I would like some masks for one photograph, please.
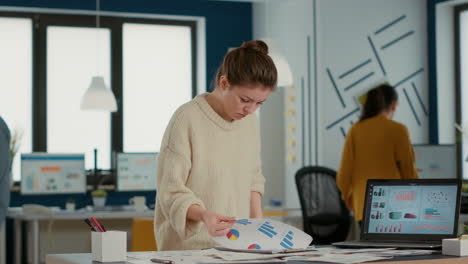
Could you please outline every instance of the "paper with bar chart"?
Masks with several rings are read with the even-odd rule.
[[[214,240],[222,246],[227,248],[236,249],[265,250],[277,250],[298,249],[307,248],[312,241],[312,237],[300,230],[294,227],[275,220],[267,219],[238,219],[230,230],[225,236],[217,237],[213,237]]]
[[[456,201],[456,186],[376,186],[373,191],[372,195],[368,233],[391,233],[414,234],[449,234],[453,233]]]

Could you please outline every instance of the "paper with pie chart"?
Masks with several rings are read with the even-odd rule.
[[[307,248],[312,241],[312,237],[301,230],[281,222],[269,219],[238,219],[230,230],[225,236],[217,237],[213,237],[214,240],[222,246],[227,248],[236,249],[267,250],[283,250]]]

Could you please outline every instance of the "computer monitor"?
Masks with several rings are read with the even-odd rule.
[[[49,194],[72,193],[82,193],[86,192],[86,185],[85,162],[84,154],[75,154],[65,153],[61,154],[43,153],[31,153],[27,154],[21,154],[21,194]]]
[[[416,167],[419,175],[421,179],[440,178],[458,178],[457,169],[457,163],[456,146],[451,144],[445,144],[443,145],[414,145],[414,150],[416,162]]]
[[[116,164],[117,186],[117,190],[122,191],[131,191],[156,190],[157,159],[158,153],[154,152],[138,153],[132,153],[124,152],[122,153],[116,153]]]

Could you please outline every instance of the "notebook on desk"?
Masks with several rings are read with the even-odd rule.
[[[455,179],[420,179],[416,180],[369,180],[367,184],[363,218],[363,225],[361,229],[361,238],[357,241],[348,241],[333,243],[333,245],[340,247],[386,247],[409,248],[440,248],[442,244],[442,239],[456,237],[457,233],[461,191],[461,180]]]

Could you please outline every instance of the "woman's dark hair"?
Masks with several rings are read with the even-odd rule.
[[[253,40],[245,42],[238,48],[232,50],[225,55],[222,65],[219,67],[214,80],[215,87],[217,86],[220,80],[221,76],[225,76],[231,85],[259,84],[267,88],[274,90],[277,84],[277,70],[272,59],[268,54],[268,47],[266,43],[260,40]]]
[[[362,121],[366,119],[371,118],[380,114],[381,112],[390,108],[392,103],[398,101],[398,95],[395,88],[387,84],[382,84],[372,89],[367,92],[365,103],[359,121]]]

